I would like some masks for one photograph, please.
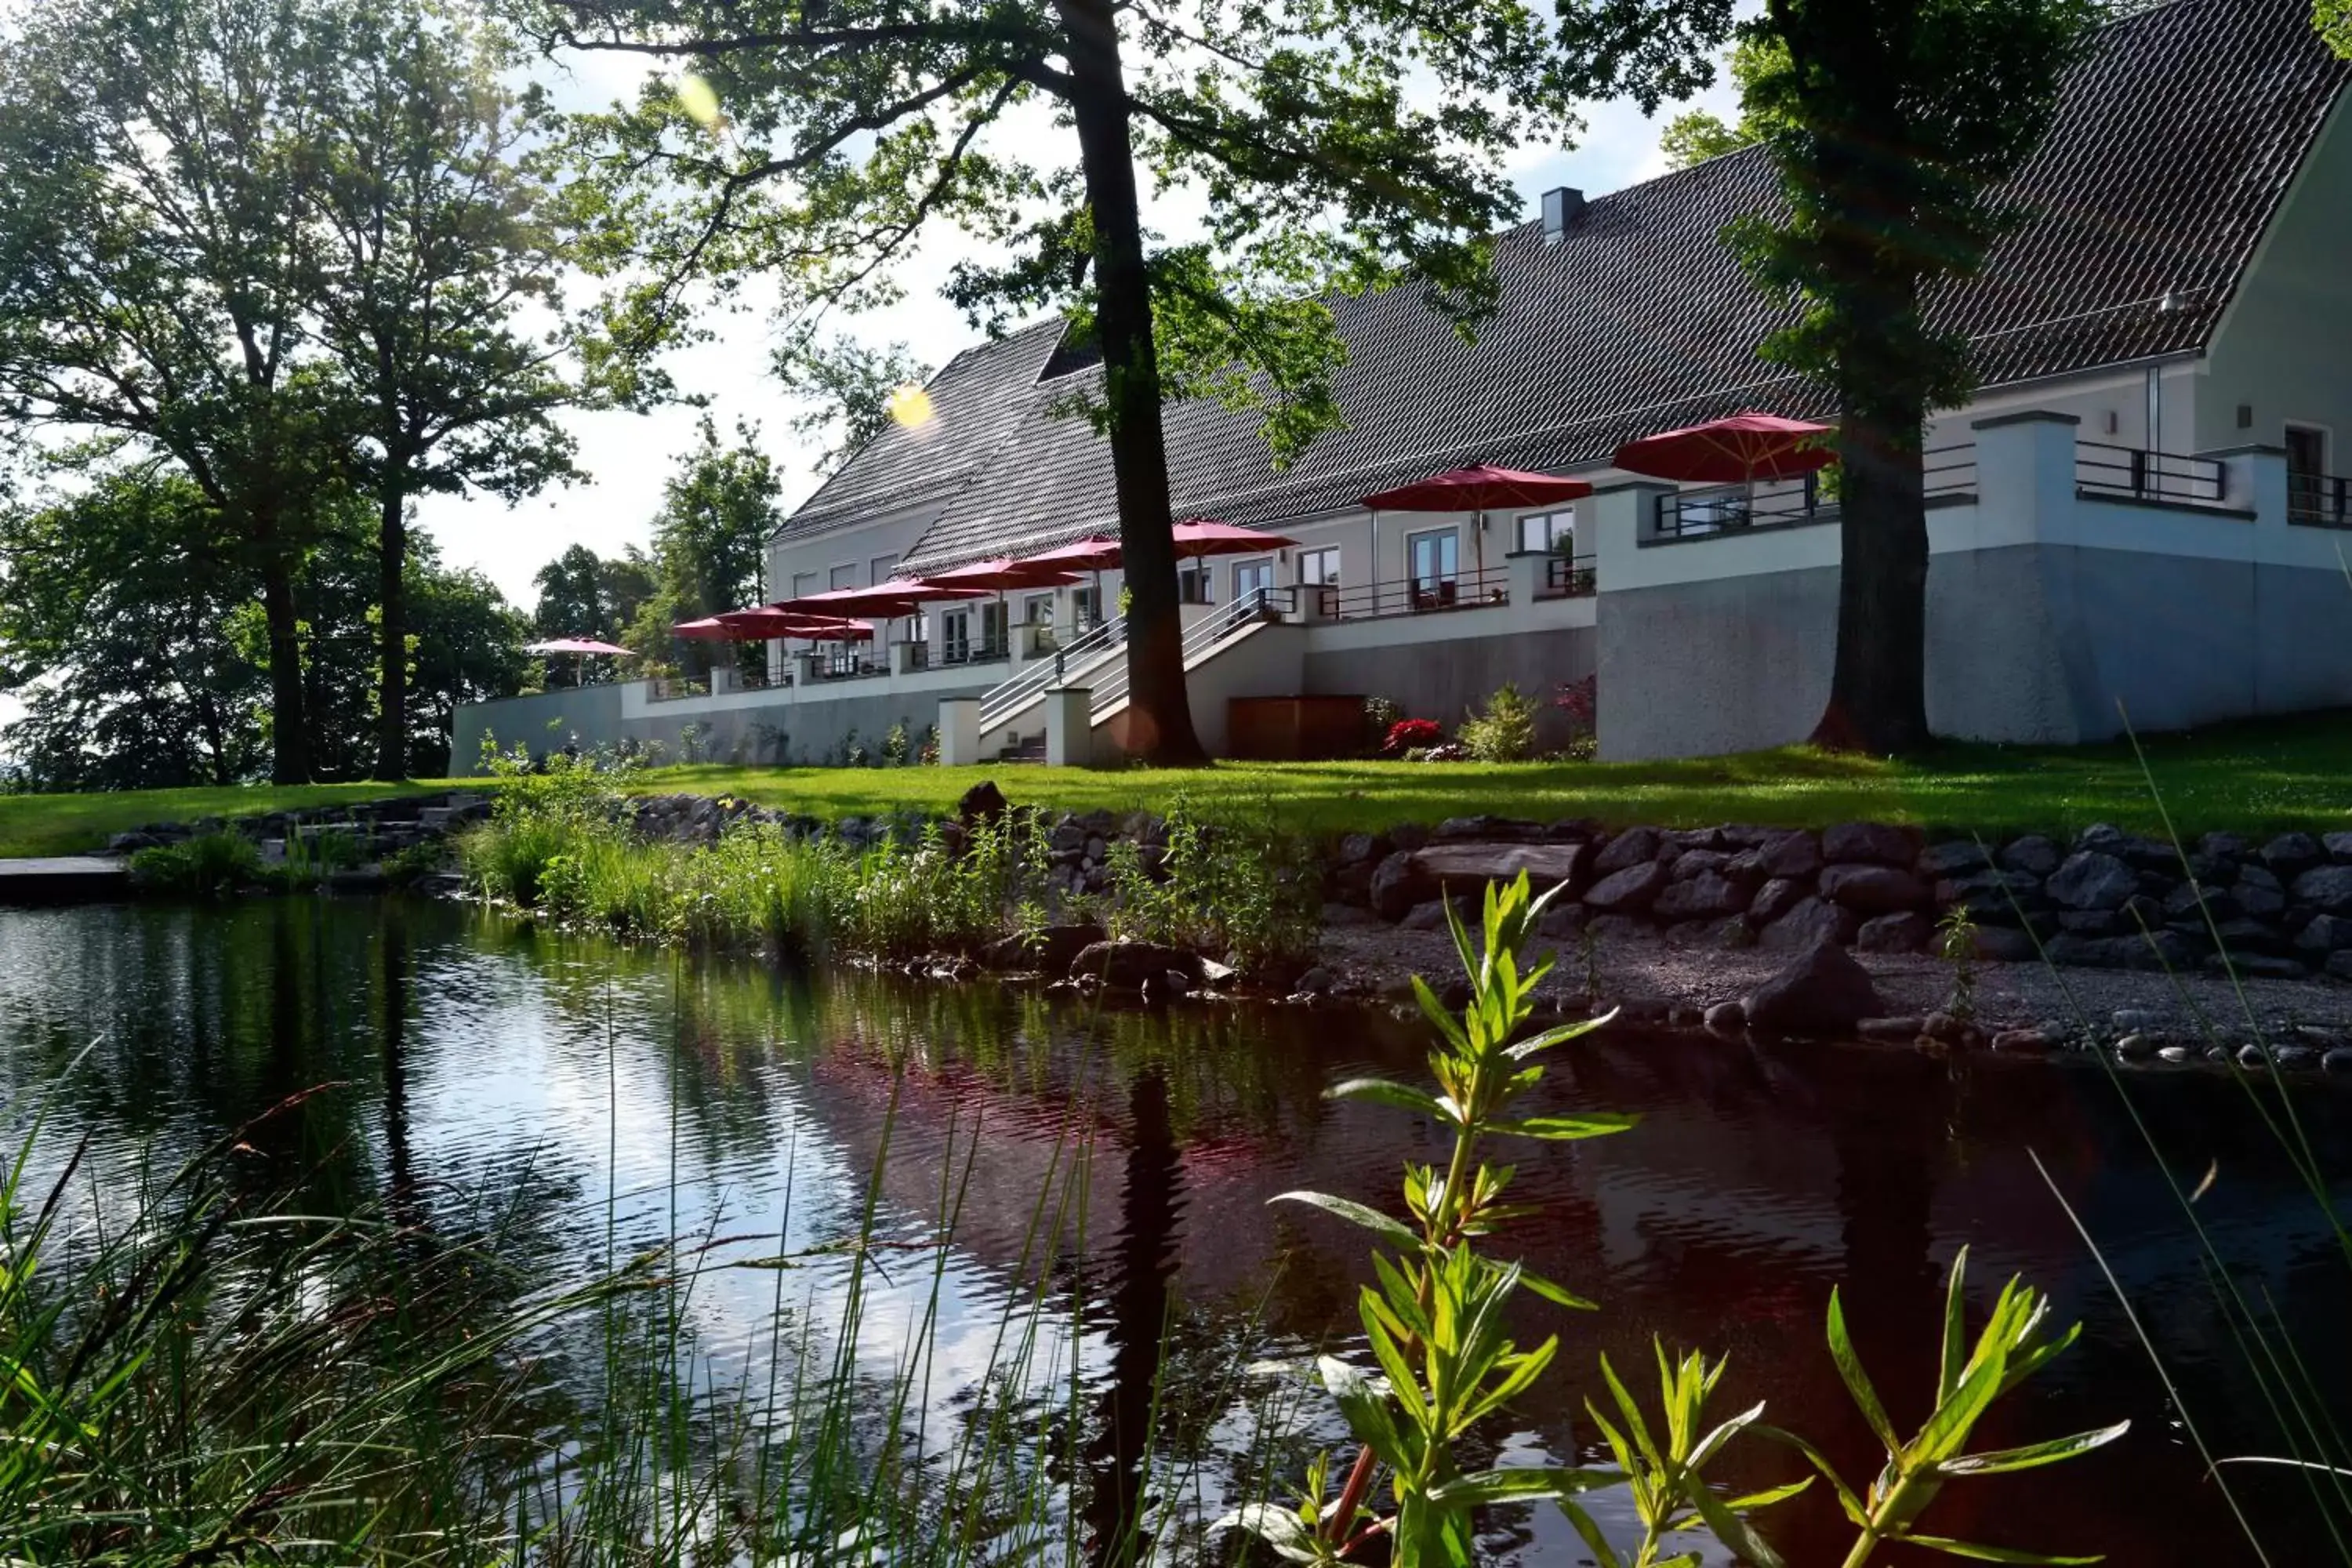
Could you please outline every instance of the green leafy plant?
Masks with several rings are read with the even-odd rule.
[[[1978,928],[1965,903],[1954,903],[1937,923],[1937,952],[1951,968],[1952,990],[1946,1009],[1956,1018],[1967,1023],[1977,1016],[1978,952]]]
[[[1491,763],[1525,761],[1535,755],[1535,705],[1519,692],[1515,684],[1507,682],[1489,698],[1484,712],[1469,715],[1457,731],[1459,742],[1474,760]]]
[[[906,721],[902,719],[892,726],[886,735],[881,751],[882,765],[892,767],[908,766],[911,756],[912,743]]]
[[[167,891],[202,898],[221,897],[260,879],[263,868],[258,848],[251,840],[232,830],[195,836],[176,844],[156,846],[135,851],[129,860],[131,874],[140,883]]]
[[[1856,1493],[1811,1444],[1774,1427],[1758,1429],[1795,1447],[1830,1481],[1846,1515],[1860,1531],[1843,1568],[1863,1568],[1885,1543],[1910,1544],[1964,1558],[2014,1563],[2077,1564],[2101,1561],[2096,1557],[2054,1557],[1965,1542],[1917,1531],[1915,1521],[1950,1481],[2038,1468],[2077,1457],[2111,1442],[2128,1430],[2128,1422],[2040,1443],[1979,1453],[1966,1452],[1973,1429],[1991,1405],[2074,1342],[2080,1325],[2051,1331],[2047,1299],[2014,1277],[2005,1285],[1972,1350],[1966,1345],[1964,1285],[1967,1248],[1954,1259],[1948,1280],[1936,1407],[1913,1438],[1900,1438],[1850,1341],[1838,1292],[1832,1289],[1826,1331],[1833,1360],[1853,1402],[1887,1452],[1886,1464],[1864,1493]]]

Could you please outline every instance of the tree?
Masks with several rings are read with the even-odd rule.
[[[1822,744],[1886,753],[1915,752],[1930,743],[1924,695],[1927,555],[1921,447],[1928,413],[1963,402],[1972,385],[1965,336],[1930,324],[1925,303],[1933,286],[1978,273],[1994,242],[2025,216],[2001,191],[2049,130],[2064,71],[2080,54],[2096,14],[2090,0],[1769,0],[1762,16],[1743,26],[1743,129],[1769,145],[1780,173],[1787,212],[1739,220],[1726,234],[1759,285],[1788,299],[1796,320],[1763,343],[1761,353],[1822,384],[1838,404],[1842,567],[1832,690],[1813,738]],[[1693,78],[1731,27],[1727,7],[1644,0],[1562,0],[1563,21],[1585,64],[1577,79],[1585,91],[1631,90],[1650,110],[1676,58]]]
[[[310,41],[293,0],[62,0],[30,9],[0,57],[0,418],[112,441],[170,458],[232,527],[258,576],[271,690],[274,779],[299,783],[311,773],[293,579],[310,503],[333,475],[322,432],[328,397],[297,357],[318,261],[304,217],[319,170],[310,153],[320,110],[307,88]]]
[[[97,474],[75,494],[0,511],[0,689],[24,700],[26,714],[8,728],[10,743],[34,788],[55,789],[139,788],[242,783],[265,765],[267,679],[228,635],[224,606],[249,599],[254,586],[235,532],[210,499],[184,476],[133,468]]]
[[[2338,57],[2352,58],[2352,0],[2315,0],[2314,19],[2323,39]]]
[[[892,423],[892,399],[904,388],[921,385],[930,372],[902,342],[877,351],[845,336],[820,345],[805,331],[788,341],[774,355],[773,367],[780,381],[806,405],[790,422],[794,433],[826,443],[814,467],[821,475],[833,472]]]
[[[794,316],[889,296],[888,268],[936,226],[959,227],[1003,262],[960,266],[950,296],[992,330],[1015,315],[1055,309],[1069,319],[1069,342],[1100,357],[1098,390],[1076,399],[1110,446],[1129,589],[1131,733],[1151,761],[1201,761],[1185,692],[1161,405],[1196,395],[1262,410],[1276,462],[1339,419],[1328,379],[1343,357],[1324,298],[1415,276],[1435,302],[1468,321],[1492,304],[1486,239],[1515,210],[1503,160],[1527,136],[1564,141],[1570,128],[1549,26],[1533,8],[1501,4],[1468,13],[1402,0],[1277,0],[1240,7],[1178,6],[1156,0],[509,0],[534,18],[550,47],[628,51],[692,68],[690,76],[652,80],[633,109],[606,117],[588,172],[614,195],[610,255],[645,260],[655,276],[631,296],[629,324],[650,332],[676,321],[690,284],[761,271],[780,281]],[[1207,200],[1206,231],[1196,243],[1168,244],[1147,231],[1138,163],[1160,188],[1187,187]],[[636,175],[680,184],[698,199],[677,221],[618,194]]]
[[[654,521],[653,592],[639,606],[625,641],[651,664],[674,648],[685,649],[681,661],[691,674],[708,673],[714,645],[705,642],[679,643],[670,633],[674,625],[759,603],[766,542],[782,524],[781,481],[772,462],[757,447],[757,426],[737,426],[738,446],[723,447],[715,426],[706,414],[698,424],[698,445],[681,459],[678,473],[666,484],[662,509]]]
[[[1785,61],[1785,52],[1769,35],[1751,31],[1734,41],[1727,68],[1741,105],[1738,121],[1730,122],[1706,110],[1690,110],[1675,117],[1661,130],[1660,147],[1670,168],[1680,169],[1763,140],[1770,130],[1762,109],[1754,101],[1753,87],[1759,77]]]
[[[402,777],[414,743],[407,710],[406,510],[418,493],[482,489],[511,500],[577,475],[572,437],[551,418],[558,410],[639,399],[652,389],[613,355],[589,353],[564,320],[557,281],[569,248],[556,166],[548,149],[551,118],[541,90],[507,85],[515,62],[494,33],[422,0],[352,0],[320,8],[314,23],[328,37],[318,51],[333,136],[311,198],[325,235],[319,335],[351,400],[360,475],[379,508],[379,779]],[[530,324],[551,316],[557,328],[534,336]]]
[[[586,545],[573,544],[541,569],[533,578],[540,594],[532,615],[532,630],[540,638],[586,637],[610,642],[625,637],[654,588],[649,564],[633,545],[617,556],[602,560]],[[598,662],[580,661],[550,667],[550,680],[561,684],[577,679],[587,684],[609,678],[609,667]]]

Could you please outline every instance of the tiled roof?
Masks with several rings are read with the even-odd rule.
[[[1349,507],[1357,496],[1461,460],[1556,470],[1601,464],[1622,440],[1760,403],[1793,415],[1823,411],[1822,395],[1755,357],[1754,346],[1780,319],[1719,243],[1726,222],[1779,201],[1770,163],[1755,150],[1734,153],[1588,203],[1556,246],[1533,223],[1501,236],[1496,255],[1502,305],[1468,346],[1411,286],[1334,305],[1351,357],[1334,384],[1350,427],[1319,437],[1287,472],[1275,471],[1253,416],[1199,403],[1170,405],[1164,415],[1175,510],[1264,524]],[[1985,384],[2018,382],[2203,347],[2286,186],[2316,137],[2347,74],[2313,34],[2307,0],[2172,0],[2110,25],[2067,84],[2057,124],[2015,184],[2035,217],[1998,247],[1983,277],[1944,290],[1934,314],[1971,335]],[[1109,450],[1082,419],[1048,414],[1056,388],[1035,382],[1058,331],[1051,321],[958,357],[934,382],[935,426],[877,438],[795,515],[787,534],[872,517],[921,492],[956,491],[907,563],[922,571],[1115,525]]]

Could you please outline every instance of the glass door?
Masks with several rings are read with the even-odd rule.
[[[1447,608],[1455,602],[1458,579],[1458,531],[1451,528],[1408,535],[1407,546],[1413,609]]]

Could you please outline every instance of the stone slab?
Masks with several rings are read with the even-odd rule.
[[[121,858],[93,856],[72,856],[0,859],[0,904],[93,901],[123,896],[129,889],[127,861]]]

